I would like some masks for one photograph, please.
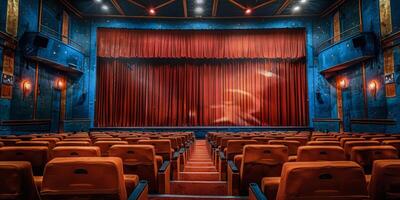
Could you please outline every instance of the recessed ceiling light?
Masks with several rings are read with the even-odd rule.
[[[150,15],[155,15],[156,13],[155,9],[151,8],[150,7],[149,11],[148,11]]]
[[[308,1],[306,0],[300,0],[300,3],[306,3]]]
[[[252,9],[251,8],[247,8],[245,11],[246,16],[247,15],[250,15],[252,13]]]
[[[94,0],[94,2],[99,3],[103,2],[101,1],[103,0]]]
[[[195,13],[198,14],[202,14],[204,11],[205,10],[201,7],[196,7],[194,10]]]
[[[107,5],[103,5],[101,6],[102,10],[107,11],[108,11],[109,7]]]
[[[195,4],[204,4],[205,1],[203,0],[195,0]]]
[[[295,6],[293,9],[293,11],[297,12],[298,11],[302,8],[299,6]]]

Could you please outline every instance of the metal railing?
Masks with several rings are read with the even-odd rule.
[[[321,43],[318,47],[318,52],[320,52],[324,49],[330,46],[343,40],[358,34],[361,33],[360,26],[361,25],[356,25],[358,26],[353,27],[342,32],[341,33],[340,35],[336,36],[322,42]]]
[[[41,33],[52,38],[60,41],[61,42],[65,43],[64,40],[68,41],[67,44],[75,48],[85,54],[83,46],[79,43],[75,41],[69,37],[64,35],[63,34],[58,32],[59,31],[54,30],[51,28],[42,24],[41,25]]]

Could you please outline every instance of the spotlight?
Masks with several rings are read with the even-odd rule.
[[[107,5],[103,5],[101,6],[102,10],[107,11],[109,10],[109,7]]]
[[[345,89],[343,88],[347,88],[348,84],[346,79],[344,78],[340,80],[339,83],[340,88]]]
[[[370,82],[368,86],[369,89],[372,95],[372,96],[376,98],[378,87],[378,83],[374,80]]]
[[[250,15],[252,13],[252,9],[251,8],[247,8],[245,11],[246,16],[247,15]]]
[[[55,88],[59,90],[62,90],[64,88],[65,84],[63,79],[60,78],[56,80],[55,83]]]
[[[296,12],[300,10],[302,8],[299,6],[295,6],[293,9],[294,12]]]
[[[150,15],[155,15],[156,13],[156,12],[154,8],[150,8],[149,11],[148,11]]]
[[[28,96],[32,89],[32,85],[30,81],[29,80],[26,80],[22,81],[22,88],[23,98],[26,96]]]
[[[205,10],[201,7],[196,7],[194,10],[195,13],[198,14],[202,14],[204,11]]]
[[[300,0],[300,3],[306,3],[308,1],[306,0]]]
[[[101,1],[103,0],[94,0],[94,2],[99,3],[103,2]]]
[[[195,4],[201,5],[199,4],[204,4],[204,0],[195,0]]]

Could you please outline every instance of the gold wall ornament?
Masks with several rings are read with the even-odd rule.
[[[390,0],[379,0],[380,15],[381,33],[382,36],[386,36],[392,33],[392,22],[391,11],[391,7]]]
[[[15,37],[17,36],[18,28],[19,9],[19,0],[8,0],[7,7],[6,26],[6,32],[11,35]]]
[[[333,32],[334,36],[333,41],[335,43],[340,41],[341,39],[341,34],[340,13],[338,10],[334,15],[333,22],[334,22],[333,26],[334,30]]]
[[[69,42],[69,16],[67,12],[63,11],[62,28],[62,39],[63,43],[68,44]]]

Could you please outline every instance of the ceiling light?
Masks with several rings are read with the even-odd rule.
[[[204,4],[204,0],[195,0],[195,4]]]
[[[298,11],[302,8],[299,6],[295,6],[293,9],[293,11],[297,12]]]
[[[196,7],[194,10],[195,13],[198,14],[202,14],[204,11],[205,10],[201,7]]]
[[[155,15],[156,13],[155,9],[151,8],[150,7],[149,11],[148,11],[150,15]]]
[[[246,16],[247,15],[250,15],[252,13],[252,9],[251,8],[247,8],[245,11]]]
[[[109,7],[107,5],[103,5],[101,6],[102,10],[107,11],[108,11]]]
[[[93,0],[97,3],[101,3],[103,1],[101,0]]]
[[[306,3],[308,1],[306,0],[300,0],[300,3]]]

